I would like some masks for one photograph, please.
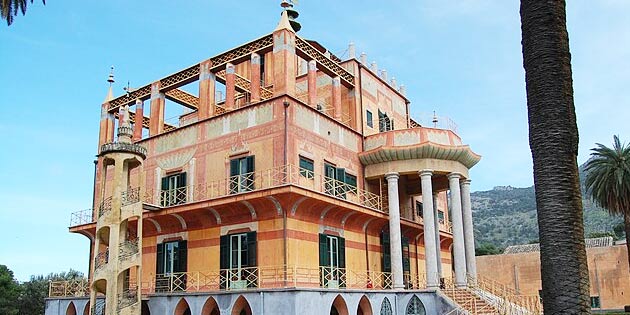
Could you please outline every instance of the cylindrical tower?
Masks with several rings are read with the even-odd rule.
[[[146,154],[146,148],[132,142],[133,130],[130,125],[128,106],[121,106],[119,113],[119,124],[116,141],[103,144],[98,155],[99,172],[98,199],[94,215],[96,219],[96,233],[93,256],[94,260],[91,287],[90,302],[92,315],[123,315],[141,314],[141,300],[140,287],[142,260],[141,256],[142,242],[142,198],[145,187],[143,164]]]

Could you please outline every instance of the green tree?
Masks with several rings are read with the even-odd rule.
[[[84,275],[76,270],[70,269],[68,272],[52,273],[46,276],[41,275],[31,276],[30,281],[25,282],[21,285],[22,289],[17,302],[17,306],[20,315],[43,315],[45,310],[45,299],[48,295],[49,281],[64,281],[84,279]]]
[[[18,315],[17,301],[20,294],[20,287],[18,282],[14,278],[13,272],[5,265],[0,265],[0,314],[7,315]]]
[[[543,305],[545,314],[590,314],[589,283],[584,234],[582,203],[577,164],[578,134],[573,96],[572,77],[568,35],[566,27],[566,9],[564,0],[520,0],[523,62],[525,72],[529,128],[529,141],[532,154],[537,212],[539,231]]]
[[[617,136],[613,136],[613,148],[597,143],[597,147],[592,149],[591,158],[585,166],[586,174],[585,184],[587,192],[595,203],[599,206],[607,210],[610,214],[623,216],[628,254],[628,263],[630,267],[630,145],[622,144]]]
[[[0,14],[2,18],[6,20],[9,27],[13,22],[15,17],[20,11],[23,16],[26,12],[27,7],[29,0],[0,0]],[[30,3],[33,3],[33,0],[30,0]],[[45,4],[45,0],[41,1]]]
[[[494,255],[501,254],[502,250],[496,247],[495,245],[487,243],[484,243],[475,249],[475,255],[477,256],[490,255]]]

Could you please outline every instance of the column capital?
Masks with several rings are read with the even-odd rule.
[[[462,175],[458,173],[449,173],[447,176],[449,180],[456,179],[460,179]]]
[[[470,186],[471,180],[466,178],[460,180],[460,185],[463,186]]]
[[[308,70],[311,71],[316,71],[317,69],[317,64],[316,60],[312,60],[308,61]]]
[[[429,177],[433,175],[433,170],[429,169],[424,169],[419,171],[418,172],[418,173],[420,177],[429,176]]]
[[[399,176],[400,178],[399,173],[395,172],[390,172],[385,174],[385,179],[388,181],[398,180]]]
[[[252,53],[251,56],[251,62],[254,64],[258,64],[259,66],[260,62],[260,55],[256,53]]]

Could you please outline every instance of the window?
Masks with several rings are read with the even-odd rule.
[[[444,211],[440,210],[438,212],[438,219],[440,224],[444,224],[445,220]]]
[[[423,203],[419,201],[416,201],[416,211],[417,215],[419,218],[423,218]]]
[[[160,204],[164,207],[172,206],[186,203],[187,199],[186,172],[182,172],[175,174],[169,175],[162,178],[161,187]]]
[[[357,193],[357,180],[356,176],[352,175],[346,173],[344,168],[338,168],[330,164],[326,163],[324,165],[324,183],[325,193],[339,198],[346,199],[346,192]]]
[[[319,234],[319,258],[321,286],[335,288],[339,287],[345,287],[345,238],[324,234]]]
[[[171,241],[157,244],[156,259],[156,292],[173,291],[182,291],[186,289],[187,253],[187,241],[183,240],[178,241]]]
[[[591,308],[601,308],[601,304],[600,297],[598,296],[591,296],[590,299],[591,304]]]
[[[389,231],[382,231],[381,234],[382,265],[382,272],[391,272],[391,263],[390,244]],[[409,239],[406,237],[402,237],[401,242],[402,248],[403,272],[410,272],[410,262]]]
[[[309,179],[313,179],[314,177],[314,164],[312,160],[300,156],[299,159],[299,169],[300,175],[304,177]]]
[[[379,123],[379,132],[384,132],[388,131],[393,130],[393,121],[389,118],[387,114],[382,112],[379,109],[378,113]]]
[[[386,296],[383,301],[381,306],[380,315],[392,315],[393,313],[391,304],[388,298]]]
[[[249,156],[245,157],[230,160],[230,194],[245,192],[254,190],[254,156]]]
[[[371,128],[373,128],[373,115],[371,111],[367,110],[366,111],[366,118],[367,126]]]
[[[225,235],[220,237],[220,267],[223,280],[221,284],[221,288],[240,289],[258,287],[257,268],[257,237],[256,232],[248,232],[242,233]]]
[[[406,315],[425,315],[426,313],[425,309],[422,302],[420,300],[415,294],[409,302],[406,309]]]

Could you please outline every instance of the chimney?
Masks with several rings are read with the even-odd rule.
[[[364,52],[362,52],[360,56],[360,61],[363,65],[367,66],[368,64],[367,58],[367,54]]]
[[[348,49],[349,59],[355,59],[356,57],[356,53],[355,46],[354,42],[350,42],[349,45]]]

